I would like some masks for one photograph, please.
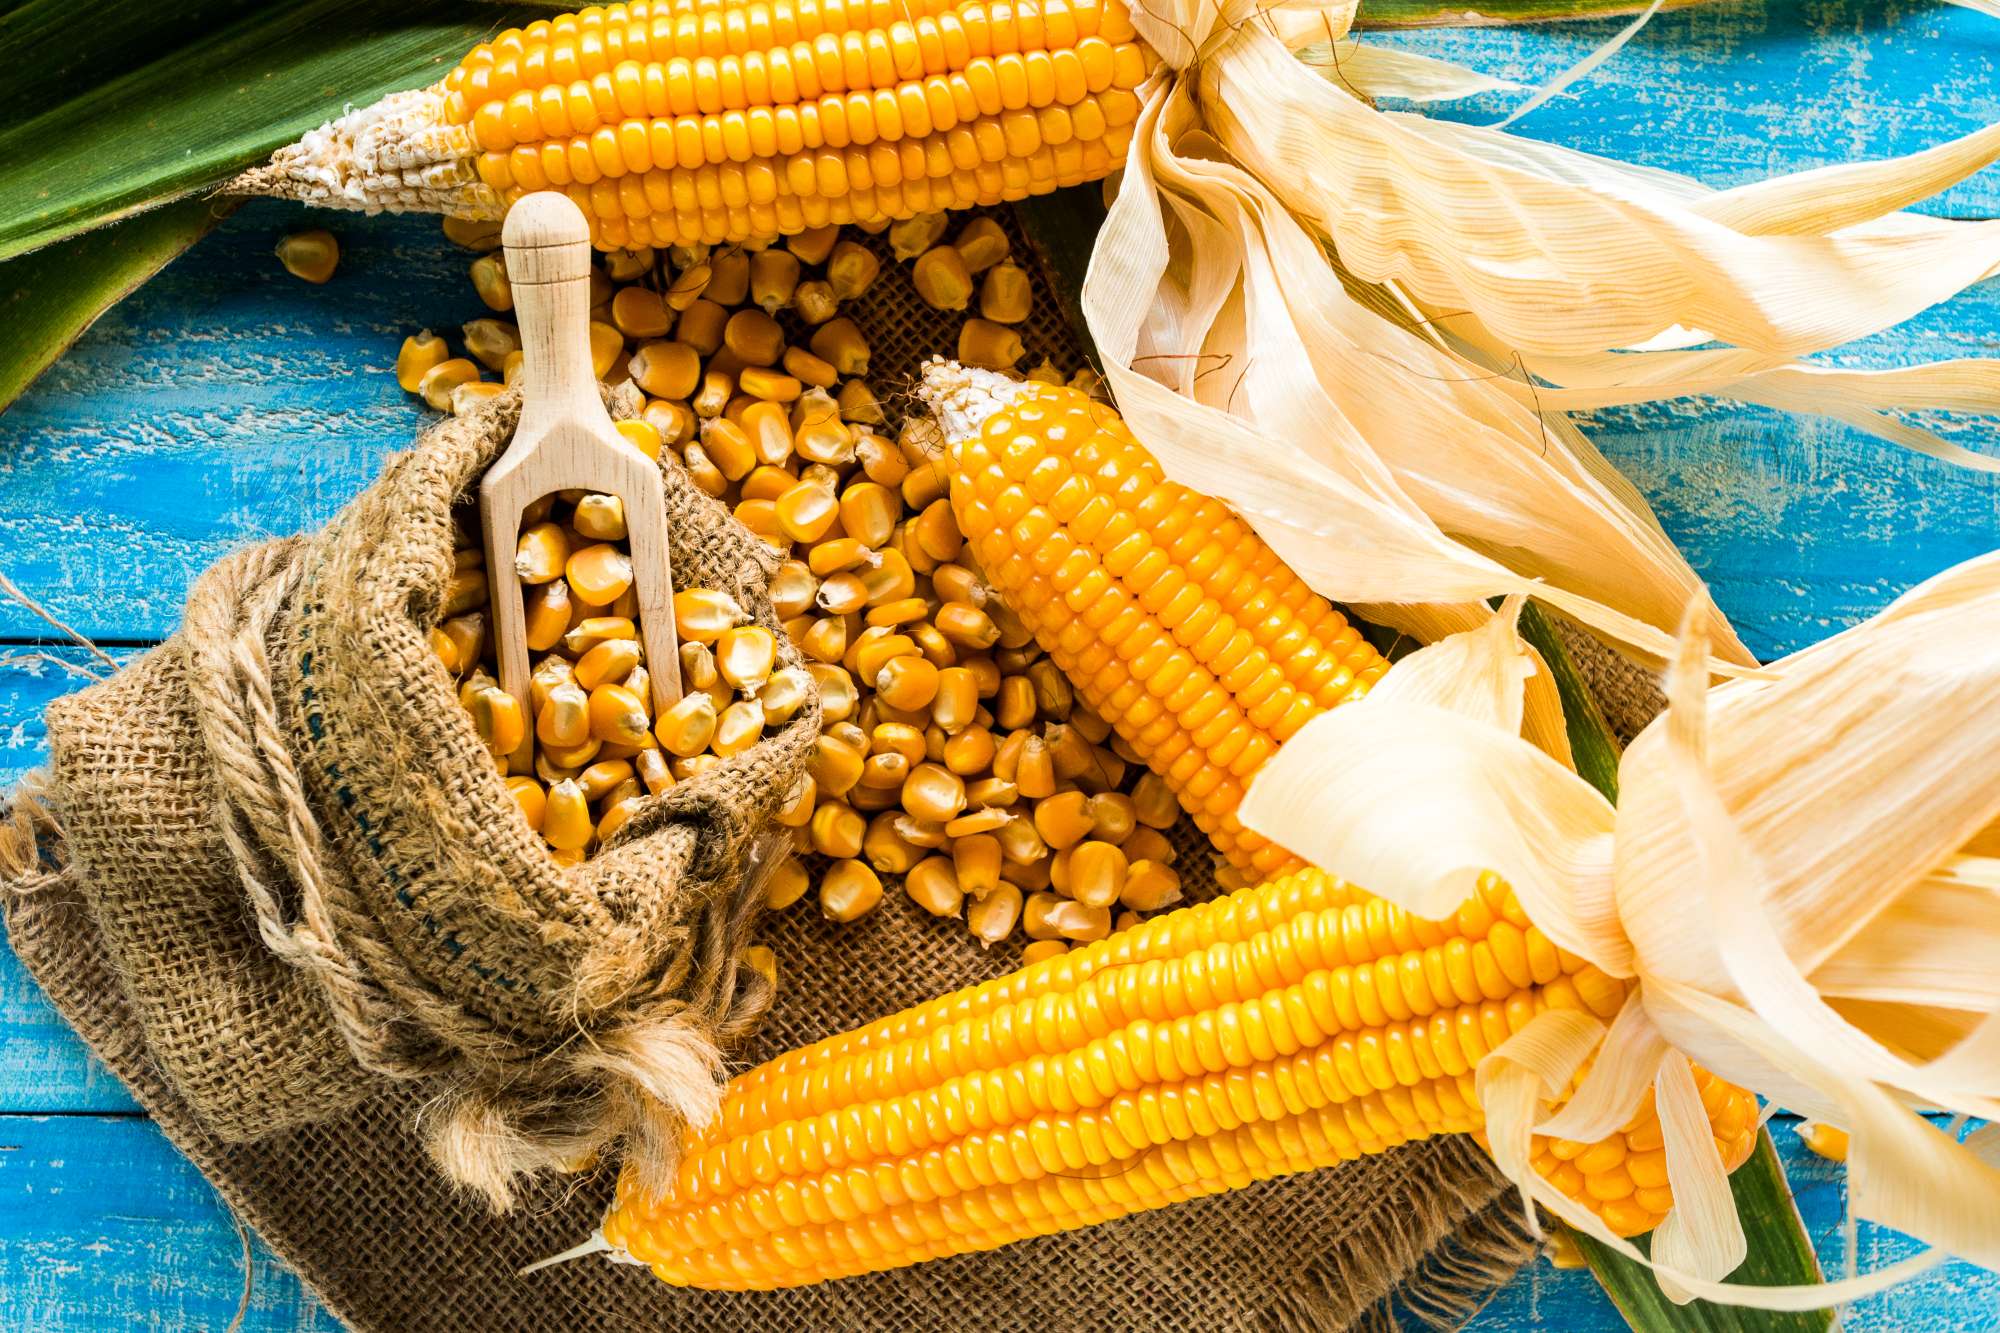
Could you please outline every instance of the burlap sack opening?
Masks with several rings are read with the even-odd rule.
[[[239,551],[206,573],[192,589],[183,630],[133,666],[49,708],[51,767],[44,796],[153,1065],[208,1134],[244,1141],[343,1114],[393,1080],[425,1086],[425,1140],[445,1170],[505,1206],[516,1174],[573,1160],[627,1136],[658,1158],[677,1147],[682,1118],[713,1104],[720,1054],[769,1003],[770,985],[735,961],[754,923],[759,888],[745,872],[753,841],[798,780],[819,724],[816,699],[777,734],[651,802],[589,863],[565,871],[525,824],[427,642],[453,570],[454,513],[511,434],[519,399],[509,394],[479,413],[435,427],[320,533]],[[672,465],[665,467],[674,565],[680,584],[722,587],[775,630],[765,586],[777,559]]]
[[[781,1330],[1392,1329],[1397,1309],[1439,1326],[1452,1326],[1534,1251],[1514,1198],[1470,1139],[1450,1138],[988,1253],[806,1288],[746,1295],[671,1290],[643,1269],[590,1257],[519,1278],[517,1269],[587,1237],[610,1199],[616,1166],[530,1183],[506,1216],[439,1176],[412,1127],[436,1099],[434,1081],[362,1079],[324,1001],[259,940],[245,889],[206,810],[214,801],[189,694],[201,686],[180,637],[118,676],[50,709],[63,828],[40,827],[41,864],[21,867],[6,903],[10,942],[59,1008],[247,1222],[354,1328],[401,1333],[626,1329]],[[754,809],[733,777],[632,824],[619,849],[581,871],[593,905],[567,916],[533,868],[433,931],[383,872],[369,881],[370,903],[402,907],[395,948],[413,948],[422,979],[458,1003],[480,1002],[547,1036],[562,1026],[535,1000],[457,961],[445,940],[474,938],[518,980],[566,968],[574,975],[626,975],[639,921],[680,923],[685,955],[738,988],[754,984],[726,968],[756,908],[728,892],[749,821],[785,792],[805,744],[770,752]],[[724,1018],[736,1068],[1014,967],[1016,947],[982,948],[963,928],[925,916],[893,890],[880,909],[850,927],[827,924],[807,902],[760,925],[779,960],[780,990],[761,1026],[746,1036]],[[448,506],[486,447],[438,444],[463,428],[447,422],[417,452],[443,447],[452,462],[405,457],[320,542],[343,541],[347,566],[324,555],[272,651],[326,641],[342,622],[394,661],[416,649],[406,631],[433,616],[451,545],[440,527],[415,535],[384,492],[408,486]],[[459,885],[523,869],[511,822],[476,814],[497,789],[487,767],[382,794],[369,810],[399,858],[438,858]],[[923,357],[953,348],[962,317],[923,305],[879,237],[885,272],[864,299],[846,306],[873,347],[872,381],[894,414]],[[411,717],[436,719],[427,690],[345,674],[336,687],[360,734],[336,728],[331,742],[354,771],[404,782],[425,745],[477,746],[468,727],[425,741],[403,733]],[[732,588],[764,617],[768,553],[709,501],[674,499],[705,536],[676,539],[676,579]],[[996,211],[1037,284],[1029,356],[1079,366],[1083,355],[1011,211]],[[1175,833],[1191,899],[1215,893],[1202,836],[1186,821]],[[89,775],[112,760],[175,794],[166,802]],[[168,1013],[162,1001],[186,975],[206,977],[204,1005]],[[673,872],[679,911],[638,881],[648,870]],[[360,856],[370,834],[352,819],[330,854]],[[396,546],[399,575],[371,562],[361,536]],[[710,852],[684,873],[682,828]],[[363,584],[343,622],[326,605]],[[89,797],[73,812],[62,774]],[[313,689],[336,689],[315,658]],[[685,477],[667,468],[670,494],[685,495]],[[557,921],[544,954],[534,925]],[[309,683],[295,668],[278,695]]]

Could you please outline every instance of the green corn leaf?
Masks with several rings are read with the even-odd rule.
[[[229,206],[198,198],[180,201],[0,265],[0,413],[4,411],[46,367],[55,361],[104,311],[131,292],[213,227]]]
[[[82,21],[68,0],[31,0],[0,17],[0,68],[31,71],[32,96],[10,87],[0,103],[27,104],[34,117],[1,121],[0,140],[0,261],[165,202],[210,188],[352,105],[434,81],[480,39],[529,15],[488,5],[436,0],[288,0],[285,4],[246,6],[201,0],[194,6],[215,22],[180,21],[184,8],[145,0],[100,0]],[[180,19],[170,33],[157,20],[161,10]],[[72,16],[66,24],[53,21],[62,9]]]

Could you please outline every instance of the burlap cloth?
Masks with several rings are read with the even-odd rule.
[[[812,726],[759,748],[628,825],[614,849],[565,878],[535,855],[441,673],[414,662],[449,567],[448,505],[499,443],[490,419],[439,427],[324,534],[226,561],[232,624],[202,618],[198,587],[184,632],[109,681],[50,706],[54,818],[5,901],[10,944],[74,1027],[239,1213],[340,1318],[359,1330],[835,1329],[1325,1329],[1393,1326],[1396,1310],[1453,1325],[1533,1252],[1515,1202],[1474,1142],[1457,1136],[989,1253],[773,1294],[677,1292],[639,1268],[592,1257],[517,1277],[520,1266],[571,1246],[592,1232],[611,1194],[614,1166],[532,1180],[506,1215],[439,1175],[434,1138],[439,1106],[485,1095],[532,1133],[574,1093],[595,1117],[618,1092],[521,1054],[574,1047],[560,1029],[644,1002],[719,1035],[744,1065],[1014,966],[1012,946],[988,950],[894,896],[860,924],[834,928],[805,903],[760,925],[779,960],[781,987],[761,1027],[743,1034],[766,997],[731,959],[755,924],[744,861],[755,825],[788,790]],[[268,904],[236,869],[230,837],[261,847],[296,836],[218,799],[217,713],[264,720],[302,757],[307,800],[335,832],[319,854],[362,882],[349,904],[378,963],[444,1003],[470,1050],[506,1047],[482,1064],[419,1023],[388,1023],[380,1052],[361,1051],[308,962],[280,960],[271,921],[299,921],[298,858],[262,856]],[[736,588],[761,611],[767,561],[748,534],[699,503],[673,465],[677,579]],[[889,402],[923,353],[950,345],[958,320],[927,309],[890,273],[854,312],[876,347],[875,380]],[[278,610],[252,639],[271,650],[275,717],[242,685],[243,620],[264,599]],[[1029,346],[1075,365],[1077,347],[1043,285]],[[1213,893],[1198,834],[1179,829],[1191,897]],[[331,602],[345,609],[342,661],[312,656]]]

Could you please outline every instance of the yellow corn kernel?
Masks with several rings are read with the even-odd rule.
[[[794,857],[788,855],[782,858],[773,868],[766,885],[765,896],[766,906],[771,910],[783,910],[802,898],[811,884],[804,866]]]
[[[917,259],[912,272],[912,283],[919,297],[934,308],[945,311],[958,311],[966,308],[973,292],[972,279],[964,260],[956,248],[948,245],[939,245],[925,252]]]
[[[843,532],[850,537],[876,548],[884,546],[893,535],[901,510],[894,492],[874,482],[861,481],[849,485],[840,497],[839,514]]]
[[[734,370],[723,369],[717,364],[722,358],[718,356],[711,360],[701,379],[701,383],[690,404],[697,417],[704,419],[722,417],[735,392]]]
[[[489,751],[503,759],[518,750],[527,738],[526,716],[519,700],[494,686],[475,693],[470,712],[477,732]]]
[[[462,675],[478,663],[485,640],[485,618],[482,612],[473,611],[448,618],[433,632],[433,643],[446,667],[453,675]]]
[[[1026,378],[1033,381],[1053,385],[1062,385],[1066,382],[1065,375],[1045,356],[1040,363],[1026,372]]]
[[[882,882],[872,869],[858,860],[837,860],[822,876],[819,890],[822,913],[828,918],[838,923],[849,923],[865,915],[879,904],[882,894]]]
[[[780,724],[795,716],[811,698],[813,680],[803,667],[787,667],[769,673],[768,677],[757,689],[757,697],[764,710],[767,721],[772,724]]]
[[[1020,919],[1023,908],[1023,896],[1020,888],[1008,883],[1001,883],[997,887],[974,900],[967,910],[967,923],[972,934],[986,946],[1003,941],[1012,933]]]
[[[849,858],[861,855],[869,825],[861,814],[843,802],[830,801],[820,805],[813,814],[809,827],[813,847],[818,853],[836,858]]]
[[[721,349],[729,311],[709,300],[697,300],[679,314],[674,330],[674,342],[693,348],[702,357],[713,356]]]
[[[722,711],[717,721],[710,748],[718,755],[729,757],[748,749],[761,738],[766,720],[761,705],[754,699],[738,700]]]
[[[932,212],[909,217],[893,223],[889,228],[889,237],[892,254],[898,261],[906,261],[920,256],[936,245],[947,229],[949,218],[942,212]]]
[[[1014,329],[984,318],[968,319],[961,328],[957,343],[957,358],[962,364],[998,371],[1011,370],[1027,352],[1021,338]]]
[[[474,381],[457,385],[452,391],[449,400],[449,409],[453,416],[467,415],[503,392],[505,387],[495,382]]]
[[[633,779],[635,770],[632,761],[624,759],[601,759],[582,770],[575,779],[588,801],[599,801]]]
[[[472,261],[469,270],[472,283],[478,296],[487,307],[497,312],[512,311],[514,304],[511,287],[502,256],[498,253],[487,253]]]
[[[808,565],[793,558],[782,563],[770,580],[768,590],[774,611],[782,621],[803,614],[811,609],[818,583]]]
[[[1118,847],[1109,843],[1089,839],[1074,845],[1069,864],[1069,893],[1076,901],[1090,907],[1109,907],[1120,900],[1128,873],[1127,858]]]
[[[426,372],[450,359],[446,342],[426,329],[405,339],[398,354],[395,366],[395,373],[398,384],[405,392],[418,393]]]
[[[841,506],[831,489],[823,485],[810,482],[800,482],[787,490],[774,501],[777,519],[787,537],[796,542],[807,543],[815,542],[828,531],[841,516]]]
[[[294,276],[314,284],[325,284],[333,275],[339,259],[338,243],[332,234],[322,228],[285,235],[276,247],[276,254],[283,267]]]
[[[614,423],[616,430],[624,440],[649,458],[656,461],[660,458],[663,446],[663,439],[658,426],[648,419],[625,419]],[[654,406],[669,406],[661,403]]]
[[[620,828],[645,804],[645,798],[636,794],[606,802],[606,809],[596,825],[595,834],[600,843],[609,842]]]
[[[714,700],[697,687],[662,712],[653,727],[653,733],[661,746],[677,757],[685,758],[707,751],[716,729],[718,713]]]
[[[573,747],[584,742],[591,735],[589,695],[572,680],[555,685],[549,692],[547,700],[537,715],[536,737],[544,745],[554,747]]]
[[[837,798],[844,795],[856,785],[863,771],[865,760],[861,749],[838,736],[823,734],[816,740],[814,753],[809,763],[809,772],[820,791],[826,796]]]
[[[450,410],[453,392],[461,385],[478,382],[479,370],[473,361],[465,358],[452,358],[438,363],[423,374],[419,381],[417,392],[426,404],[435,410],[445,412]]]
[[[834,367],[841,376],[866,376],[869,362],[869,349],[859,330],[850,318],[838,317],[817,327],[812,334],[808,344],[812,353]]]
[[[750,256],[741,249],[733,248],[711,254],[708,260],[710,275],[704,298],[725,307],[741,304],[749,294]]]
[[[606,542],[623,541],[627,535],[627,526],[622,502],[618,497],[594,492],[579,498],[572,512],[571,522],[578,535],[595,541]]]
[[[695,588],[678,591],[673,600],[676,629],[682,640],[702,644],[714,643],[725,631],[748,622],[749,616],[731,595],[718,590]]]
[[[542,835],[549,844],[559,850],[578,850],[588,845],[594,831],[587,802],[578,784],[572,779],[563,779],[552,784],[547,792],[541,830]]]
[[[829,364],[802,347],[790,346],[785,351],[781,359],[781,365],[786,373],[805,386],[830,390],[838,381],[838,372]]]
[[[489,370],[501,371],[510,356],[521,351],[521,340],[517,327],[512,323],[490,318],[467,321],[462,330],[468,353]]]
[[[1007,258],[1011,250],[1011,244],[1003,228],[992,217],[980,216],[969,220],[952,242],[969,272],[975,275],[986,271]]]
[[[630,555],[610,543],[600,542],[571,552],[564,566],[564,574],[575,596],[592,605],[610,605],[632,586],[634,575]]]
[[[1032,293],[1029,277],[1025,270],[1010,262],[994,266],[986,275],[980,288],[980,314],[986,320],[1001,324],[1017,324],[1027,319],[1031,309]]]
[[[927,709],[938,694],[940,673],[938,669],[921,655],[902,655],[890,659],[876,673],[874,682],[878,697],[892,707],[909,710]]]
[[[671,323],[665,301],[658,292],[638,286],[627,286],[618,290],[612,300],[610,309],[611,323],[629,339],[657,339],[665,336]]]
[[[646,706],[632,691],[619,684],[601,684],[588,692],[589,734],[602,743],[640,746],[645,743],[651,731],[651,723]]]
[[[1838,1127],[1818,1122],[1801,1120],[1797,1126],[1797,1133],[1810,1151],[1827,1160],[1837,1162],[1847,1162],[1850,1146],[1850,1140],[1848,1132]]]
[[[784,336],[781,328],[771,316],[755,309],[740,309],[730,316],[724,330],[724,346],[747,366],[768,367],[777,363],[784,349]]]
[[[796,783],[786,803],[774,817],[778,825],[796,830],[806,828],[817,805],[817,786],[809,776],[804,776]]]
[[[827,265],[827,281],[838,300],[852,300],[862,295],[874,282],[880,267],[880,260],[868,248],[849,241],[841,241],[833,250]]]
[[[1024,967],[1034,965],[1065,954],[1070,951],[1068,944],[1060,939],[1033,940],[1022,948],[1021,961]]]
[[[1039,801],[1035,807],[1034,820],[1037,831],[1050,846],[1059,849],[1070,847],[1087,838],[1094,825],[1087,806],[1088,798],[1080,791],[1070,791],[1052,795]]]
[[[691,265],[678,273],[663,297],[663,304],[669,310],[675,312],[683,311],[699,300],[704,298],[711,279],[712,269],[706,262]]]
[[[1183,895],[1180,878],[1171,867],[1157,860],[1134,859],[1129,861],[1118,901],[1128,909],[1145,912],[1154,911],[1179,901]]]
[[[826,260],[838,237],[839,229],[838,225],[825,225],[798,232],[786,238],[785,245],[803,264],[818,265]]]
[[[484,252],[496,249],[502,244],[500,222],[488,219],[465,219],[446,215],[441,221],[443,234],[453,243],[466,249]]]
[[[858,694],[851,675],[841,666],[826,662],[808,663],[807,670],[819,691],[823,716],[830,725],[852,718],[858,707]]]
[[[612,250],[602,255],[604,270],[609,279],[618,283],[633,283],[651,275],[656,265],[656,254],[650,247],[631,248],[627,247]]]
[[[819,325],[835,317],[839,311],[838,299],[829,282],[817,279],[800,282],[794,296],[793,308],[800,320],[807,325]]]
[[[547,793],[541,782],[530,776],[522,775],[506,778],[506,784],[530,830],[538,834],[542,832],[546,811]]]
[[[770,630],[757,625],[731,627],[717,638],[714,652],[717,666],[722,679],[741,690],[752,691],[759,689],[770,676],[775,662],[776,641]]]
[[[770,316],[790,305],[799,282],[801,267],[796,255],[782,249],[767,249],[751,255],[749,263],[749,294],[752,301]]]
[[[600,320],[593,319],[588,326],[589,344],[593,373],[600,381],[607,378],[625,351],[624,337],[616,327]]]
[[[577,613],[586,611],[586,607],[572,598],[573,623],[562,639],[563,650],[579,658],[597,644],[607,640],[636,638],[637,630],[634,620],[628,616],[584,614],[579,617]]]
[[[799,397],[805,387],[795,378],[766,367],[753,366],[744,368],[739,377],[739,387],[743,394],[774,404],[791,402]]]
[[[904,811],[916,819],[946,822],[957,816],[966,807],[965,787],[962,777],[939,764],[924,763],[914,767],[901,790],[901,801]]]
[[[912,868],[904,878],[904,889],[909,898],[927,912],[936,916],[957,916],[962,909],[965,896],[957,882],[956,874],[951,861],[941,856],[934,856],[925,859]]]
[[[700,358],[695,348],[684,342],[651,341],[642,344],[632,355],[628,367],[632,379],[645,392],[655,398],[673,400],[686,398],[694,392],[700,380]]]

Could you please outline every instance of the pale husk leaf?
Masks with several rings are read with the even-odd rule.
[[[1419,651],[1384,678],[1418,664],[1407,683],[1316,719],[1261,770],[1242,806],[1244,824],[1422,915],[1441,916],[1482,866],[1509,876],[1532,920],[1571,950],[1638,984],[1571,1107],[1552,1116],[1523,1109],[1522,1079],[1557,1087],[1568,1074],[1567,1027],[1511,1049],[1509,1079],[1480,1070],[1503,1120],[1495,1145],[1534,1131],[1586,1137],[1629,1103],[1651,1064],[1680,1220],[1656,1238],[1652,1257],[1674,1294],[1776,1309],[1812,1309],[1879,1288],[1937,1260],[1936,1254],[1829,1287],[1760,1289],[1719,1285],[1737,1236],[1705,1123],[1673,1128],[1688,1091],[1659,1038],[1720,1074],[1851,1133],[1854,1211],[1966,1259],[2000,1267],[2000,1178],[1984,1144],[1964,1146],[1916,1113],[1934,1107],[1992,1119],[2000,1107],[2000,864],[1990,856],[2000,799],[2000,554],[1948,570],[1868,622],[1747,677],[1707,689],[1699,617],[1690,617],[1670,680],[1670,708],[1625,754],[1615,814],[1589,786],[1495,724],[1491,700],[1476,687],[1420,688],[1450,643]],[[1537,1180],[1515,1176],[1531,1196],[1600,1240],[1602,1227]],[[1517,678],[1502,655],[1461,641],[1457,665],[1487,671],[1492,687]],[[1323,762],[1360,744],[1374,757],[1363,775]]]

